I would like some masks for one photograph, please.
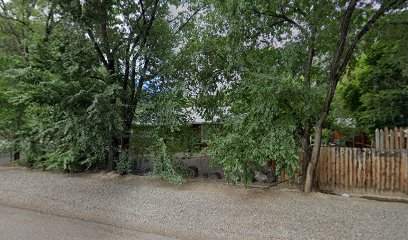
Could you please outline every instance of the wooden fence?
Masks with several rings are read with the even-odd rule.
[[[350,191],[373,191],[378,193],[389,192],[400,192],[408,194],[408,159],[407,154],[408,150],[404,149],[347,148],[344,147],[322,147],[321,149],[319,162],[316,170],[317,176],[317,186],[320,190],[337,191],[341,190]]]
[[[377,149],[408,149],[407,132],[402,128],[398,128],[390,129],[386,128],[383,130],[376,129],[375,134],[375,145],[373,144]]]

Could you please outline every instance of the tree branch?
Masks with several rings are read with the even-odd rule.
[[[342,20],[341,22],[339,39],[337,44],[337,48],[332,60],[330,68],[330,78],[331,80],[336,79],[338,80],[338,70],[337,72],[341,59],[342,55],[344,51],[347,38],[349,31],[349,27],[353,13],[357,4],[357,0],[352,0],[346,10]],[[325,106],[325,108],[328,107],[329,106]]]
[[[367,21],[363,27],[359,30],[354,39],[351,43],[346,53],[343,61],[337,73],[339,75],[343,74],[358,44],[366,33],[372,28],[376,21],[384,15],[386,11],[391,9],[392,7],[397,6],[407,1],[405,0],[399,0],[391,2],[389,5],[385,6],[384,3],[371,18]]]
[[[54,20],[54,5],[52,5],[47,17],[45,31],[45,38],[44,42],[48,42],[50,34],[51,34],[53,26],[52,25],[52,24]]]
[[[339,39],[337,44],[337,48],[332,60],[330,68],[330,77],[328,91],[324,103],[323,108],[321,112],[317,122],[316,127],[320,128],[322,126],[328,115],[330,106],[334,95],[339,78],[338,71],[338,67],[344,50],[347,37],[349,31],[349,27],[353,13],[356,7],[358,0],[352,0],[349,4],[346,10],[341,22],[340,33]],[[316,132],[317,135],[322,133]]]
[[[181,31],[182,31],[185,26],[187,26],[188,23],[200,12],[205,9],[207,8],[205,7],[206,6],[198,8],[196,11],[195,10],[193,14],[189,16],[187,20],[179,26],[179,28],[172,34],[177,34]]]
[[[265,15],[280,19],[291,24],[295,27],[299,29],[301,31],[305,33],[307,32],[305,28],[303,27],[298,23],[292,19],[290,18],[286,15],[284,13],[280,14],[272,12],[261,12],[255,9],[252,9],[253,12],[259,15]]]
[[[96,40],[94,35],[91,29],[87,29],[87,31],[88,35],[93,42],[94,43],[94,47],[97,52],[98,57],[108,72],[109,71],[110,71],[108,62],[107,61],[104,56],[102,51],[99,45]]]
[[[28,28],[31,32],[34,32],[34,30],[25,22],[17,18],[13,18],[13,17],[0,14],[0,18],[2,18],[13,21],[17,22],[23,25]]]

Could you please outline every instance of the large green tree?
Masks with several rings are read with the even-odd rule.
[[[406,24],[408,20],[406,13],[397,13],[389,16],[381,21],[379,28],[374,30],[371,35],[372,40],[366,42],[368,43],[358,61],[356,68],[348,73],[341,85],[339,92],[342,100],[342,106],[351,113],[348,116],[356,118],[358,127],[370,131],[372,134],[376,128],[392,127],[404,127],[408,126],[408,109],[407,102],[408,94],[407,90],[408,82],[408,69],[407,64],[408,52],[405,46],[408,39],[406,33],[408,29]]]
[[[171,61],[177,52],[179,42],[177,37],[199,11],[192,2],[172,1],[17,1],[1,2],[2,9],[0,17],[4,23],[5,37],[9,38],[24,64],[12,64],[4,69],[1,75],[9,88],[12,81],[16,83],[7,99],[13,106],[24,105],[25,123],[20,129],[24,130],[21,136],[23,149],[27,150],[26,157],[32,165],[53,167],[71,170],[76,167],[98,166],[113,170],[122,153],[128,156],[131,129],[136,109],[145,98],[147,102],[152,101],[156,111],[163,114],[156,114],[150,121],[157,120],[157,115],[162,118],[180,110],[181,104],[170,105],[167,95],[178,94],[172,89],[176,87],[177,74],[172,72]],[[1,47],[7,49],[9,45]]]
[[[369,30],[374,26],[375,22],[392,9],[400,8],[406,1],[375,1],[369,2],[347,1],[290,1],[276,2],[232,0],[228,1],[212,1],[213,10],[203,17],[205,23],[196,37],[200,52],[192,61],[196,66],[197,74],[203,97],[200,101],[211,105],[218,101],[218,108],[235,105],[231,102],[241,101],[254,108],[264,102],[253,102],[241,97],[228,97],[236,86],[250,94],[252,89],[241,87],[247,83],[249,87],[253,87],[251,79],[259,71],[270,75],[269,80],[271,86],[280,82],[284,84],[280,79],[287,73],[298,85],[302,82],[303,88],[299,95],[294,95],[296,107],[290,104],[283,106],[276,105],[279,101],[271,101],[269,109],[282,108],[285,115],[296,119],[294,135],[298,143],[303,143],[304,160],[305,191],[311,191],[315,169],[319,156],[322,128],[326,120],[337,84],[344,73],[358,45]],[[268,49],[277,49],[292,55],[283,63],[267,60],[253,54],[253,58],[258,64],[248,64],[248,52],[265,51]],[[275,124],[269,130],[257,134],[266,135],[281,127],[274,120],[275,116],[270,119],[269,124]],[[310,147],[309,136],[314,130],[313,148]],[[251,114],[242,110],[238,113],[245,118]],[[262,125],[268,121],[260,121],[266,115],[255,118]],[[284,74],[272,69],[277,69],[285,67]],[[269,71],[261,70],[264,64],[269,66]],[[244,151],[250,152],[254,149],[248,145]],[[269,152],[271,159],[273,154],[277,149]],[[254,161],[254,159],[241,159],[241,161]],[[269,94],[274,95],[272,87]],[[259,160],[264,163],[267,159]]]
[[[158,0],[140,1],[115,1],[104,0],[100,1],[89,1],[83,3],[79,1],[57,1],[68,19],[74,23],[89,37],[89,41],[94,45],[94,51],[98,58],[100,63],[106,71],[111,85],[119,86],[120,90],[116,91],[111,101],[121,107],[121,113],[123,121],[123,136],[111,139],[108,169],[112,169],[115,161],[118,157],[118,150],[126,152],[129,148],[131,129],[136,109],[141,100],[144,90],[159,82],[171,81],[173,75],[167,73],[171,59],[179,43],[177,35],[194,17],[201,10],[191,1],[162,1]],[[179,12],[171,15],[170,8],[174,9]],[[177,10],[177,6],[181,6],[181,10]]]

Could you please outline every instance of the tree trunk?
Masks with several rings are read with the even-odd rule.
[[[121,149],[127,151],[128,151],[130,146],[130,140],[131,136],[132,126],[134,111],[128,110],[125,114],[124,135],[121,140]],[[134,109],[133,106],[132,109]]]
[[[308,131],[301,136],[301,141],[303,154],[302,173],[302,186],[304,186],[306,179],[306,174],[308,165],[310,161],[311,157],[312,150],[310,144],[310,132]]]
[[[314,136],[315,141],[312,149],[311,156],[309,163],[307,166],[307,170],[305,175],[304,190],[307,193],[312,191],[315,173],[316,168],[318,161],[320,153],[321,142],[322,132],[322,127],[327,115],[324,117],[322,116],[319,120],[316,126],[315,133],[315,138]]]
[[[349,5],[345,11],[344,15],[341,22],[340,27],[339,37],[335,52],[332,59],[330,67],[329,84],[328,90],[321,113],[315,126],[315,132],[314,143],[311,158],[307,168],[306,177],[304,188],[304,192],[308,193],[312,191],[316,167],[319,159],[321,143],[322,131],[323,125],[329,113],[330,106],[335,93],[336,88],[339,80],[343,71],[339,70],[340,66],[346,66],[350,58],[347,58],[348,54],[353,54],[354,48],[352,45],[352,50],[347,53],[343,64],[340,64],[342,59],[346,44],[350,24],[353,13],[357,4],[357,0],[352,0]]]
[[[114,171],[116,167],[116,161],[118,160],[119,156],[119,151],[118,142],[116,138],[114,138],[109,145],[108,156],[107,162],[106,165],[106,171],[111,172],[109,171]]]
[[[304,186],[306,180],[306,176],[307,168],[311,158],[310,134],[311,132],[311,117],[309,113],[307,113],[304,119],[303,124],[304,125],[300,139],[301,141],[303,153],[302,176],[302,186]],[[316,30],[313,26],[311,33],[309,41],[308,52],[306,62],[304,68],[304,80],[305,88],[307,89],[306,102],[309,103],[311,102],[309,92],[310,94],[311,84],[312,69],[314,54],[315,56],[315,34]]]

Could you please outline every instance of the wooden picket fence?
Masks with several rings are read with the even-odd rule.
[[[320,190],[335,191],[343,190],[348,191],[356,191],[360,192],[370,191],[378,193],[391,192],[400,192],[408,194],[408,159],[407,154],[408,150],[403,149],[352,148],[340,147],[321,147],[320,157],[316,172],[317,174],[317,186]]]
[[[408,131],[403,129],[404,128],[398,128],[390,129],[386,128],[381,130],[377,129],[376,128],[375,135],[375,142],[373,146],[378,149],[408,149],[408,143],[407,139]]]

